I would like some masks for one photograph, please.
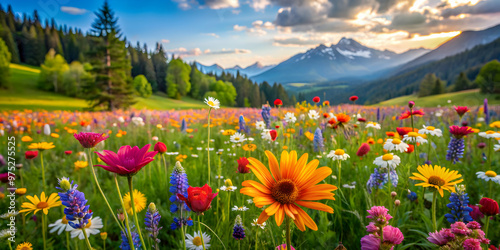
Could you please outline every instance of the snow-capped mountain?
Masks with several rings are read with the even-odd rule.
[[[207,66],[197,62],[195,62],[195,63],[197,67],[201,72],[206,74],[209,73],[214,73],[218,75],[224,71],[224,72],[236,75],[238,71],[241,75],[245,75],[249,77],[259,74],[275,66],[276,65],[263,65],[259,62],[257,62],[245,68],[243,68],[238,65],[235,66],[230,68],[225,69],[222,67],[216,64],[210,65],[212,66]]]
[[[253,76],[252,79],[258,82],[266,81],[271,82],[289,83],[296,82],[310,82],[327,81],[345,78],[361,78],[380,70],[389,68],[406,63],[423,54],[429,51],[425,49],[417,49],[398,54],[392,51],[386,50],[383,51],[367,47],[352,39],[342,38],[338,43],[330,46],[320,45],[303,53],[295,55],[274,67],[260,74]]]

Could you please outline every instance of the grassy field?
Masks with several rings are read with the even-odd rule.
[[[408,101],[412,100],[415,101],[418,106],[423,107],[433,107],[451,105],[469,106],[473,106],[482,105],[485,98],[487,98],[489,104],[500,104],[500,100],[495,98],[495,95],[487,94],[483,94],[479,93],[479,89],[472,90],[468,90],[459,92],[449,93],[438,95],[430,96],[419,98],[414,95],[403,96],[387,100],[373,106],[378,106],[407,105]]]
[[[10,89],[0,89],[0,110],[7,110],[39,109],[48,110],[83,110],[87,105],[85,100],[69,97],[59,94],[43,91],[36,88],[36,86],[40,69],[36,67],[15,64],[11,64],[10,69]],[[136,98],[137,102],[133,107],[137,109],[141,109],[145,108],[150,109],[166,110],[171,109],[193,109],[205,107],[203,102],[185,97],[181,100],[174,100],[166,98],[164,95],[154,95],[147,99],[143,98]]]

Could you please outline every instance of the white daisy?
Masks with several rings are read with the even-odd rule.
[[[500,184],[500,175],[497,175],[497,173],[493,171],[489,170],[491,171],[481,172],[477,172],[476,174],[479,179],[482,179],[486,181],[492,181],[498,184]]]
[[[500,133],[490,130],[489,130],[485,132],[479,132],[478,135],[482,137],[487,139],[496,138],[500,138]]]
[[[351,157],[347,154],[345,152],[343,149],[338,149],[336,150],[331,150],[327,157],[332,159],[333,160],[338,160],[343,161],[348,160],[346,159]]]
[[[186,244],[186,248],[190,250],[203,250],[203,243],[204,241],[205,249],[208,249],[210,246],[210,239],[211,239],[209,235],[203,232],[202,234],[203,240],[201,238],[199,232],[194,232],[193,236],[189,235],[191,234],[186,234],[186,239],[185,240]]]
[[[247,203],[249,204],[253,204],[253,200],[251,199],[247,199]]]
[[[366,128],[368,128],[381,129],[381,128],[380,124],[379,124],[375,122],[368,122],[366,126]]]
[[[20,213],[17,211],[13,211],[15,212],[8,211],[10,212],[5,213],[1,215],[0,214],[0,218],[5,219],[11,219],[9,218],[14,217],[18,215]]]
[[[297,119],[294,114],[295,113],[289,112],[287,112],[284,118],[284,120],[288,123],[295,123]]]
[[[266,125],[264,121],[257,121],[255,124],[256,129],[258,130],[262,130],[266,129]]]
[[[71,238],[73,238],[77,237],[81,240],[85,239],[85,237],[83,233],[84,230],[87,235],[87,237],[91,235],[94,235],[100,233],[100,229],[104,226],[100,217],[93,217],[89,222],[84,229],[85,230],[79,229],[75,229],[71,230]]]
[[[319,119],[320,115],[319,114],[316,110],[310,110],[308,114],[309,118],[315,120]]]
[[[261,133],[261,137],[263,140],[272,141],[272,136],[271,138],[270,130],[268,129],[264,129]]]
[[[244,206],[239,207],[235,205],[232,209],[232,211],[246,211],[250,209],[248,208],[247,207],[243,205]]]
[[[427,126],[423,125],[423,129],[421,129],[417,132],[420,134],[428,134],[433,136],[442,137],[442,130],[436,128],[432,126]]]
[[[258,223],[258,219],[254,219],[252,223],[250,224],[253,226],[257,226],[261,228],[261,229],[265,229],[266,223],[267,222],[264,222],[260,224]]]
[[[132,117],[132,119],[131,120],[134,125],[139,126],[144,126],[145,124],[142,118],[140,117]]]
[[[220,175],[216,175],[215,178],[218,179],[223,179],[224,177]]]
[[[343,184],[343,186],[344,188],[353,189],[356,187],[355,184],[351,185],[347,184]]]
[[[237,132],[231,136],[230,137],[230,141],[234,143],[240,143],[244,141],[246,141],[245,135],[238,132]]]
[[[500,151],[500,144],[495,144],[494,147],[495,152],[496,151]]]
[[[225,191],[234,191],[238,188],[235,186],[225,186],[225,185],[221,187],[220,190]]]
[[[208,100],[206,97],[204,101],[208,106],[210,106],[211,108],[218,109],[220,108],[220,101],[212,97],[208,97]]]
[[[399,156],[392,154],[394,153],[389,153],[387,154],[383,154],[385,155],[376,158],[373,162],[373,164],[383,168],[389,168],[392,170],[393,170],[400,164],[401,160]]]
[[[399,139],[395,138],[396,139],[387,139],[387,140],[384,145],[383,148],[388,151],[398,151],[401,153],[405,152],[409,147],[409,145],[403,142]]]
[[[68,220],[66,220],[66,216],[62,217],[64,218],[58,220],[53,223],[48,225],[49,228],[51,228],[49,232],[52,233],[57,232],[58,235],[62,233],[64,231],[71,231],[75,228],[73,228],[68,224]]]
[[[408,141],[414,143],[418,143],[422,144],[427,143],[427,140],[422,137],[422,135],[415,132],[409,132],[408,134],[404,136],[403,141],[406,142]]]

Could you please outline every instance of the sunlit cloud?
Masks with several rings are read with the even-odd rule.
[[[88,12],[86,11],[88,10],[79,8],[67,6],[61,6],[60,9],[63,12],[73,15],[82,15],[86,13]]]

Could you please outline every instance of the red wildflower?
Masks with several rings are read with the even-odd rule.
[[[278,125],[276,125],[275,128],[278,129],[281,127]]]
[[[67,155],[71,155],[72,153],[72,151],[70,150],[68,150],[63,152]]]
[[[316,96],[312,99],[314,101],[312,102],[319,103],[320,101],[320,97]]]
[[[25,154],[25,158],[28,159],[33,159],[37,157],[38,155],[38,151],[26,151]]]
[[[494,216],[499,213],[499,207],[498,203],[494,200],[489,198],[484,197],[480,200],[479,205],[480,203],[480,208],[479,208],[482,213],[487,216]]]
[[[154,151],[158,152],[160,154],[166,153],[167,151],[167,146],[162,142],[157,142],[154,146]]]
[[[247,166],[249,163],[248,159],[245,157],[240,157],[237,161],[238,165],[238,169],[237,169],[239,173],[244,173],[242,174],[248,173],[250,172],[250,168],[247,167]]]
[[[282,100],[278,99],[277,98],[274,102],[275,107],[276,106],[280,106],[284,104],[283,103]]]
[[[271,136],[272,141],[275,141],[277,137],[277,131],[276,130],[273,130],[269,131],[269,132]]]
[[[465,113],[469,111],[469,108],[465,106],[454,106],[455,110],[460,117],[462,117]]]
[[[154,151],[148,153],[151,144],[147,144],[142,149],[136,146],[132,147],[128,145],[120,147],[117,153],[113,152],[114,151],[105,150],[101,153],[95,152],[99,157],[106,165],[95,165],[95,167],[101,167],[106,170],[121,175],[127,175],[127,176],[136,174],[139,171],[145,166],[155,159],[153,157],[158,153]]]
[[[410,127],[399,127],[401,128],[396,128],[398,134],[402,137],[410,132],[412,132],[412,128]],[[413,132],[418,132],[418,129],[414,129]]]
[[[349,122],[351,118],[350,116],[343,113],[340,113],[336,115],[337,122],[340,123],[347,123]]]
[[[389,132],[391,131],[387,132],[386,131],[386,135],[389,137],[394,137],[395,136],[395,132]]]
[[[327,113],[323,113],[323,116],[325,119],[329,117],[329,114]]]
[[[324,101],[323,104],[323,106],[329,106],[330,104],[330,102],[328,101]]]
[[[358,100],[359,99],[358,96],[352,96],[348,99],[353,102],[354,102]]]
[[[361,157],[365,155],[370,151],[370,147],[369,144],[365,143],[364,143],[363,142],[356,153],[357,156]]]
[[[189,187],[187,191],[188,194],[186,198],[181,194],[177,194],[177,198],[185,202],[192,211],[198,214],[202,213],[210,209],[212,200],[216,197],[218,193],[212,193],[212,188],[206,184],[202,187]]]
[[[361,117],[357,119],[359,123],[360,122],[366,122],[366,119],[365,118],[361,118]]]
[[[409,144],[409,147],[407,148],[405,152],[408,153],[412,153],[414,150],[414,145],[413,144]]]
[[[450,132],[455,138],[461,138],[468,134],[473,133],[473,130],[469,127],[460,127],[456,125],[449,126]]]
[[[421,116],[425,115],[425,114],[422,109],[421,110],[405,111],[401,116],[399,119],[406,119],[411,117],[412,116]]]
[[[0,182],[5,183],[9,182],[9,173],[7,172],[5,173],[0,173]]]
[[[90,132],[81,132],[77,134],[75,132],[74,136],[80,143],[84,148],[92,148],[96,146],[99,142],[106,140],[109,136],[110,135],[107,136],[103,134]]]

